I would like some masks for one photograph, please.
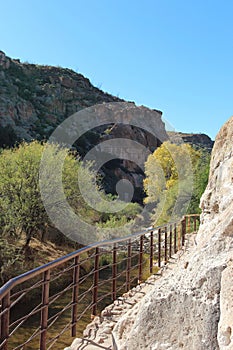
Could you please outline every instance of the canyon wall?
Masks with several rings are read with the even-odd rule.
[[[97,106],[98,112],[93,118],[100,118],[108,112],[108,104],[122,104],[122,120],[129,125],[113,124],[92,128],[81,137],[74,145],[81,157],[85,156],[94,146],[104,141],[120,138],[136,141],[152,152],[164,141],[168,139],[162,119],[162,112],[154,109],[150,109],[143,106],[136,106],[133,102],[128,103],[117,97],[111,95],[92,85],[86,77],[70,69],[45,65],[31,64],[27,62],[23,63],[18,59],[13,59],[7,56],[4,52],[0,51],[0,147],[11,147],[18,141],[24,140],[29,141],[33,139],[42,140],[48,139],[53,131],[68,117],[77,112],[82,111],[93,106]],[[142,203],[144,195],[143,187],[144,169],[135,162],[118,158],[102,167],[100,174],[103,180],[102,185],[107,193],[116,194],[116,183],[122,179],[129,180],[134,188],[134,195],[133,200]],[[212,147],[212,142],[207,135],[174,133],[169,133],[169,137],[172,142],[186,142],[206,148]],[[147,118],[153,129],[158,131],[156,136],[146,131],[142,122],[142,128],[138,128],[130,124],[131,119],[136,117],[140,119]],[[112,114],[120,112],[118,107],[115,112],[111,110]]]
[[[202,197],[201,204],[202,211],[200,228],[196,237],[195,246],[183,256],[178,265],[167,274],[159,280],[152,292],[145,296],[141,302],[127,313],[116,325],[113,332],[116,343],[119,350],[149,349],[154,350],[174,350],[178,349],[197,350],[233,350],[233,344],[233,142],[233,116],[221,129],[216,139],[212,154],[209,182],[205,192]]]
[[[96,145],[106,140],[120,138],[133,140],[145,146],[152,153],[163,141],[168,139],[164,124],[161,119],[162,112],[141,106],[136,106],[133,102],[128,103],[117,97],[111,95],[92,85],[90,81],[82,75],[70,69],[37,64],[23,63],[18,59],[12,59],[0,50],[0,147],[13,146],[15,142],[24,140],[29,141],[33,139],[42,140],[48,139],[57,126],[73,114],[94,106],[92,111],[94,120],[103,118],[106,114],[121,113],[124,125],[112,123],[108,126],[104,122],[94,129],[90,124],[90,129],[75,142],[74,146],[82,158]],[[116,183],[121,179],[128,179],[135,188],[133,201],[143,202],[143,181],[144,175],[143,171],[137,163],[119,159],[102,167],[100,172],[106,192],[116,194]],[[158,131],[157,137],[152,135],[143,128],[137,128],[130,124],[131,119],[136,117],[140,119],[148,117],[154,129]],[[110,104],[121,105],[122,107],[109,107]]]

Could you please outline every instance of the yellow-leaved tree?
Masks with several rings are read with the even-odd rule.
[[[188,144],[173,144],[167,141],[165,142],[149,156],[145,164],[145,171],[146,177],[144,181],[144,189],[146,193],[145,203],[152,203],[154,208],[153,211],[152,219],[155,224],[159,224],[171,221],[176,220],[188,212],[190,208],[197,211],[199,200],[201,194],[199,190],[199,198],[195,194],[198,181],[198,170],[200,173],[200,161],[203,157],[203,152],[200,150],[196,150]],[[208,171],[206,171],[205,179],[202,181],[206,182],[208,175]],[[206,160],[205,167],[209,165],[209,160]],[[195,196],[195,205],[190,205],[194,200]]]

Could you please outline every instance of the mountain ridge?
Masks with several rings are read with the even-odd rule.
[[[122,115],[123,120],[127,122],[127,125],[119,124],[102,125],[90,130],[79,139],[74,145],[82,158],[87,152],[100,142],[117,138],[122,138],[136,141],[152,152],[169,138],[165,130],[165,126],[161,118],[163,113],[156,109],[152,109],[142,106],[137,106],[132,102],[126,102],[93,86],[88,78],[67,68],[27,63],[21,63],[19,59],[13,59],[7,56],[4,52],[0,50],[0,147],[12,147],[16,141],[46,140],[56,128],[68,117],[86,108],[118,102],[127,104],[127,108]],[[133,200],[142,203],[143,193],[143,170],[136,164],[127,160],[118,159],[101,168],[100,173],[103,178],[103,184],[107,193],[116,194],[116,183],[121,179],[128,179],[133,185],[135,190]],[[143,128],[137,128],[129,123],[137,114],[141,116],[147,116],[160,133],[156,136],[152,135]],[[186,142],[191,141],[185,139],[179,134],[180,139]],[[174,134],[170,138],[174,140]]]

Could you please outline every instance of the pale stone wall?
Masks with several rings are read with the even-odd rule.
[[[191,350],[233,350],[233,270],[232,266],[233,256],[233,129],[233,116],[222,128],[217,136],[212,155],[209,183],[201,201],[201,205],[203,212],[201,219],[202,223],[196,241],[196,246],[185,256],[185,260],[167,275],[159,280],[155,287],[137,306],[137,310],[130,310],[118,323],[112,331],[119,350],[133,350],[137,349],[166,350],[186,349]]]

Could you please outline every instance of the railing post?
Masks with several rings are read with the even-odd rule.
[[[197,228],[197,217],[195,214],[194,219],[194,232],[196,232]]]
[[[97,312],[97,305],[98,291],[99,273],[99,250],[98,246],[95,250],[95,258],[94,273],[93,284],[93,288],[92,305],[92,316],[90,317],[94,318],[96,316]]]
[[[159,227],[158,232],[158,267],[161,267],[161,230]]]
[[[184,217],[181,222],[181,236],[182,242],[181,240],[182,244],[182,248],[185,244],[185,240],[186,230],[186,217]]]
[[[72,327],[71,336],[74,337],[76,336],[77,324],[77,314],[78,302],[79,284],[80,267],[79,260],[80,262],[80,258],[78,255],[74,260],[73,282],[73,288],[72,297],[73,301],[72,306]]]
[[[116,300],[116,286],[117,288],[116,284],[117,268],[117,249],[116,244],[114,244],[113,251],[113,255],[112,272],[112,299],[113,301]]]
[[[165,263],[166,265],[168,261],[167,252],[167,226],[165,226],[165,240],[164,244],[165,242],[165,246],[164,257]]]
[[[150,236],[150,272],[152,275],[153,271],[153,262],[154,248],[153,231],[151,231]]]
[[[140,237],[140,243],[139,258],[139,268],[138,281],[139,285],[142,281],[142,271],[143,255],[143,240],[144,236],[142,234]]]
[[[1,335],[0,340],[1,338],[0,344],[3,343],[3,347],[1,347],[1,350],[7,350],[8,348],[9,327],[10,319],[10,292],[6,294],[6,295],[2,300],[2,305],[1,309],[2,313],[1,320]]]
[[[148,241],[150,245],[150,260],[149,265],[150,273],[153,273],[153,261],[154,255],[158,260],[158,267],[161,267],[163,259],[163,251],[166,264],[174,249],[175,254],[178,248],[185,245],[185,236],[190,228],[196,230],[199,226],[201,218],[197,215],[191,215],[183,218],[178,224],[170,224],[150,231],[150,237]],[[53,264],[42,266],[42,271],[37,269],[30,272],[27,277],[23,276],[23,280],[16,279],[17,284],[20,288],[23,283],[39,275],[41,280],[42,298],[38,306],[41,318],[38,321],[40,342],[39,349],[46,350],[50,341],[48,338],[48,330],[50,326],[49,316],[51,297],[49,297],[50,293],[50,285],[51,281],[50,276],[52,270],[65,263],[60,259]],[[12,300],[16,300],[15,305],[21,299],[20,295],[24,296],[25,290],[21,290],[13,295],[10,291],[6,294],[5,288],[1,288],[0,315],[0,350],[7,350],[11,349],[10,338],[14,331],[17,338],[18,327],[17,322],[22,323],[27,320],[30,314],[23,316],[17,315],[18,319],[10,323]],[[131,272],[134,261],[134,243],[135,236],[122,239],[122,245],[118,242],[114,241],[106,242],[114,249],[108,254],[112,254],[112,297],[114,301],[117,296],[117,286],[119,282],[117,273],[118,267],[117,262],[118,258],[117,253],[121,246],[124,245],[124,258],[123,281],[122,283],[129,291],[132,278],[136,276]],[[80,313],[78,304],[80,297],[79,287],[80,275],[80,256],[75,254],[70,257],[65,258],[65,262],[73,261],[75,263],[71,266],[73,275],[73,282],[71,286],[72,292],[72,299],[71,310],[72,312],[71,333],[74,338],[77,332],[77,320]],[[100,273],[99,262],[101,254],[103,254],[102,248],[96,247],[93,255],[93,247],[86,247],[86,251],[91,253],[92,264],[94,258],[94,268],[92,290],[92,303],[87,307],[92,309],[92,315],[96,316],[100,300],[99,281]],[[137,250],[138,248],[138,239],[140,245],[139,252],[136,252],[136,259],[138,263],[135,267],[136,269],[138,265],[138,279],[140,284],[143,277],[143,267],[145,231],[137,235]],[[16,346],[21,348],[32,341],[32,336],[24,344]],[[50,340],[55,343],[58,336]],[[163,239],[165,236],[165,246],[163,250]],[[125,259],[128,263],[125,269]],[[54,315],[56,318],[60,316],[58,312],[58,316]],[[98,246],[103,247],[100,243]],[[154,237],[157,233],[158,237]],[[35,288],[39,287],[36,284]],[[8,290],[14,287],[9,287]]]
[[[173,257],[172,256],[172,234],[173,230],[172,229],[172,225],[170,225],[170,229],[169,244],[169,258]]]
[[[127,264],[126,279],[126,290],[127,292],[130,288],[130,278],[131,262],[131,241],[129,238],[128,245],[128,251]]]
[[[174,227],[174,252],[176,255],[177,249],[177,227],[175,222]]]
[[[50,277],[50,270],[46,270],[43,274],[42,296],[42,300],[41,319],[41,325],[40,344],[40,350],[46,350],[46,340],[47,334],[48,318],[49,298]]]
[[[178,233],[177,237],[178,236],[177,246],[178,252],[181,248],[181,243],[182,229],[182,222],[181,220],[178,226]]]
[[[191,217],[192,216],[188,215],[188,231],[186,232],[190,233],[191,231]]]

